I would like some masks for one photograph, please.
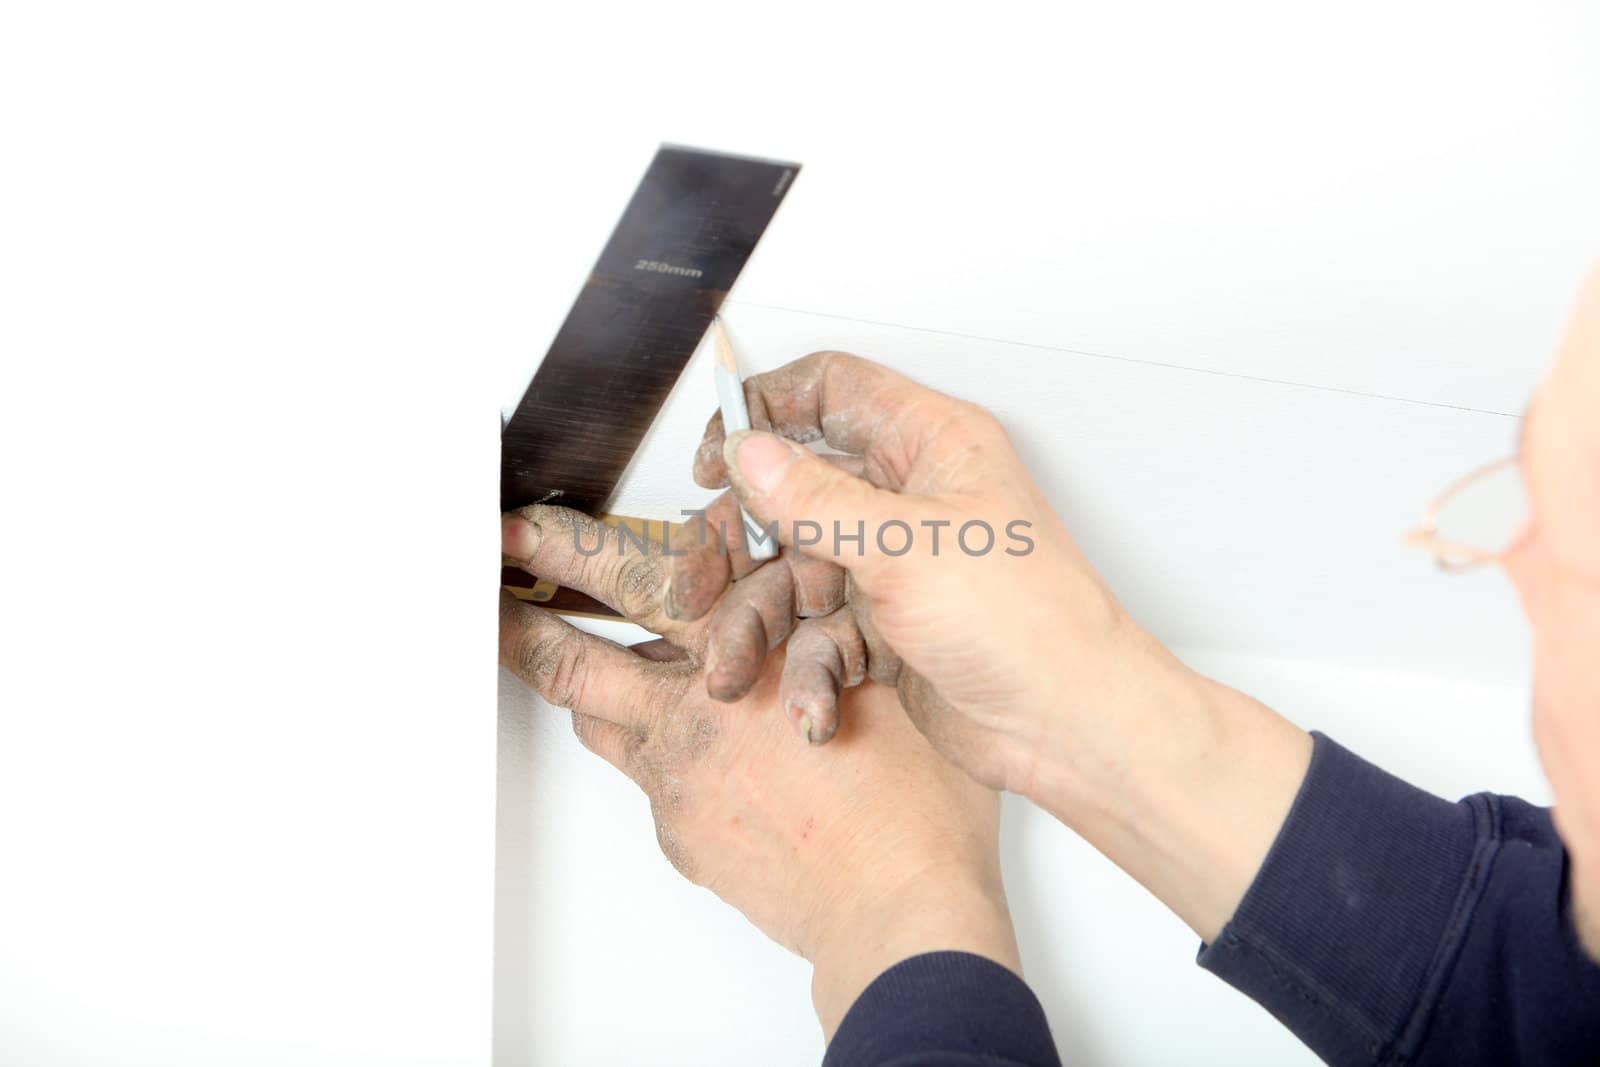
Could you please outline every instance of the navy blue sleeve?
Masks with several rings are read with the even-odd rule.
[[[1021,978],[1001,965],[972,953],[945,951],[916,956],[895,965],[874,980],[849,1009],[826,1052],[823,1067],[1060,1067],[1041,1004]]]
[[[1568,908],[1567,856],[1547,811],[1511,797],[1480,794],[1454,804],[1411,787],[1317,733],[1310,767],[1288,817],[1238,910],[1213,944],[1201,947],[1199,963],[1257,1001],[1332,1065],[1558,1065],[1600,1063],[1600,968],[1582,952]]]

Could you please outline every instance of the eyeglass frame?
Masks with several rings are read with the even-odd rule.
[[[1520,455],[1513,455],[1479,467],[1450,484],[1427,505],[1422,523],[1407,533],[1403,542],[1408,546],[1428,551],[1439,568],[1448,573],[1462,573],[1503,559],[1520,539],[1515,538],[1502,549],[1492,550],[1442,539],[1438,535],[1438,521],[1443,508],[1454,498],[1479,481],[1500,471],[1520,464]]]

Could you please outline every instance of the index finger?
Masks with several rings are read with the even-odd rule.
[[[519,600],[502,590],[500,598],[499,656],[502,663],[548,703],[640,733],[647,733],[660,707],[671,706],[690,677],[673,665],[646,658],[600,637],[579,630],[552,613]]]
[[[937,448],[937,431],[970,406],[916,382],[882,365],[845,352],[825,351],[810,354],[772,371],[753,376],[744,383],[752,427],[805,443],[822,440],[834,449],[863,456],[863,476],[881,488],[903,489],[914,464],[931,448]],[[722,449],[725,434],[720,412],[710,419],[695,457],[693,478],[702,487],[715,488],[729,484]]]
[[[647,523],[641,536],[616,524],[605,523],[570,509],[544,504],[527,506],[502,516],[502,554],[529,573],[586,594],[617,610],[623,617],[658,635],[689,642],[692,625],[670,618],[664,610],[663,597],[668,575],[664,550],[666,523],[659,524],[659,531]]]

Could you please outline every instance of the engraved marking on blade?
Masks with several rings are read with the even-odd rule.
[[[696,278],[702,277],[703,273],[700,269],[678,266],[654,260],[639,259],[635,266],[634,270],[647,271]]]

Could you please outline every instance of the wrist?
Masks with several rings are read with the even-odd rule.
[[[812,998],[826,1040],[830,1040],[852,1004],[875,979],[897,963],[924,953],[947,950],[972,952],[992,960],[1020,974],[1021,968],[1013,929],[998,872],[979,872],[967,866],[951,869],[928,868],[888,891],[859,899],[835,909],[837,916],[821,933],[810,956],[814,966]]]
[[[1092,642],[1093,651],[1066,659],[1034,653],[1042,667],[1031,695],[1023,701],[1027,726],[1012,737],[1006,765],[1009,790],[1058,815],[1112,803],[1112,789],[1121,790],[1139,748],[1154,740],[1148,731],[1194,724],[1195,688],[1205,680],[1172,655],[1160,642],[1113,605],[1104,636]]]
[[[1030,783],[1029,798],[1056,816],[1149,889],[1208,942],[1221,931],[1252,882],[1285,819],[1310,762],[1310,736],[1254,699],[1192,671],[1146,634],[1141,646],[1121,664],[1118,680],[1101,691],[1102,702],[1073,720],[1059,714],[1050,726]]]
[[[1079,814],[1116,807],[1117,796],[1145,783],[1134,757],[1150,755],[1155,748],[1166,763],[1189,749],[1181,737],[1209,730],[1209,705],[1198,697],[1205,681],[1135,623],[1125,621],[1120,632],[1094,660],[1100,667],[1094,678],[1081,678],[1069,689],[1052,679],[1051,697],[1042,695],[1034,721],[1035,736],[1020,794],[1069,823]]]

